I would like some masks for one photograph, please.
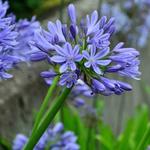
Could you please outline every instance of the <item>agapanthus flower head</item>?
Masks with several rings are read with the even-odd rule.
[[[39,49],[31,55],[31,60],[38,61],[43,60],[47,60],[52,67],[53,73],[49,71],[43,72],[41,75],[48,81],[52,81],[55,76],[60,76],[60,80],[59,83],[61,86],[65,86],[69,88],[77,84],[77,81],[80,79],[92,89],[93,93],[99,93],[105,95],[118,94],[131,90],[130,86],[120,81],[117,81],[113,79],[109,79],[109,74],[114,73],[118,75],[125,76],[132,78],[137,79],[140,74],[138,70],[139,62],[138,58],[139,52],[132,48],[124,48],[123,43],[119,43],[114,49],[111,49],[111,43],[112,37],[115,32],[115,19],[111,17],[108,21],[106,15],[99,19],[98,12],[94,10],[91,15],[87,15],[85,19],[83,17],[80,22],[77,18],[77,14],[74,5],[70,4],[68,7],[69,24],[64,24],[57,20],[56,23],[48,22],[48,32],[41,28],[41,31],[35,33],[31,46]]]
[[[7,15],[8,3],[6,2],[4,3],[0,0],[0,80],[3,79],[7,79],[12,77],[12,75],[6,72],[9,70],[20,61],[20,58],[14,55],[13,52],[15,49],[15,45],[16,47],[17,43],[16,39],[18,35],[16,31],[14,30],[15,26],[13,23],[13,17]]]
[[[69,131],[64,131],[64,127],[62,123],[58,122],[55,126],[51,127],[48,128],[44,133],[36,145],[33,150],[43,150],[47,148],[49,148],[51,150],[60,150],[58,149],[67,150],[79,150],[79,145],[75,142],[77,142],[77,138],[73,132]],[[15,150],[22,150],[25,144],[27,143],[28,139],[29,138],[22,134],[17,134],[16,138],[14,139],[12,149]]]

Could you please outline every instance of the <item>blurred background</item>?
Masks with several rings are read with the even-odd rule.
[[[89,0],[22,0],[9,0],[10,7],[9,11],[14,13],[17,17],[17,19],[22,18],[31,18],[34,14],[45,28],[48,20],[54,21],[58,18],[65,21],[67,20],[66,11],[66,7],[68,3],[74,3],[77,9],[77,13],[80,18],[96,9],[98,10],[100,16],[106,15],[108,18],[112,17],[116,17],[116,25],[117,29],[116,34],[112,40],[114,46],[118,41],[125,42],[125,45],[133,47],[140,51],[141,55],[140,57],[141,63],[140,70],[142,73],[141,80],[137,81],[129,81],[133,86],[133,91],[124,94],[120,96],[112,96],[106,97],[100,96],[96,98],[100,103],[100,107],[102,110],[100,115],[102,120],[107,124],[109,124],[115,135],[120,134],[123,130],[128,119],[136,114],[136,108],[144,104],[148,108],[150,108],[150,39],[150,3],[145,3],[149,1],[135,0]],[[13,70],[14,78],[8,81],[0,81],[0,135],[6,137],[11,141],[18,132],[28,134],[31,129],[34,114],[41,103],[41,101],[46,93],[48,86],[44,82],[42,78],[40,78],[39,73],[45,69],[49,69],[44,62],[40,63],[33,64],[29,67],[23,63],[18,69]]]

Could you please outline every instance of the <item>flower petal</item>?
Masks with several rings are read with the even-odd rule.
[[[75,57],[75,61],[78,62],[82,60],[83,56],[79,54],[80,55],[78,55]]]
[[[90,56],[88,52],[87,51],[83,51],[83,57],[87,59],[88,60]]]
[[[68,64],[67,63],[63,63],[65,64],[61,65],[60,69],[59,69],[61,73],[66,71],[68,68]]]
[[[69,64],[70,67],[72,71],[75,71],[76,69],[76,64],[73,62]]]
[[[51,56],[51,61],[59,63],[65,62],[66,61],[65,57],[64,57],[57,55],[52,57]]]
[[[76,24],[76,12],[75,8],[73,4],[70,4],[68,7],[68,15],[71,21],[71,23]]]
[[[92,64],[92,67],[94,71],[98,74],[102,74],[102,72],[98,66],[94,64]]]
[[[111,62],[111,60],[99,60],[95,62],[100,65],[105,66],[109,65]]]
[[[109,48],[106,48],[102,50],[95,55],[95,58],[99,59],[104,57],[109,54],[110,50]]]
[[[88,61],[89,62],[85,62],[84,65],[85,67],[89,68],[91,65],[92,64]]]

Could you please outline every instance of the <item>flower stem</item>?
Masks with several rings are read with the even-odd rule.
[[[61,107],[64,103],[66,99],[71,91],[72,88],[65,88],[61,95],[57,98],[54,101],[54,103],[51,108],[47,111],[45,115],[41,121],[39,125],[34,133],[29,139],[28,143],[25,145],[24,150],[33,150],[34,146],[36,145],[40,138],[48,127],[49,125],[52,121],[57,113],[60,109]]]
[[[36,117],[33,129],[32,130],[32,134],[31,135],[34,133],[37,128],[40,121],[41,121],[41,117],[42,118],[45,111],[51,98],[53,94],[53,92],[57,85],[59,79],[58,75],[57,77],[54,78],[56,79],[54,79],[52,84],[48,90],[48,91],[45,98],[44,99],[44,100]]]
[[[60,120],[64,125],[64,117],[65,111],[66,103],[64,103],[60,110]]]
[[[136,150],[140,150],[144,149],[145,143],[146,143],[149,138],[150,140],[150,123],[149,123],[143,137],[139,144],[140,145],[138,145]]]

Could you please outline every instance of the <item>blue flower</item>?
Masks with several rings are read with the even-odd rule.
[[[8,3],[6,2],[4,3],[0,0],[0,80],[3,79],[8,79],[14,77],[10,74],[6,72],[11,69],[19,62],[20,62],[20,58],[13,54],[13,53],[15,49],[15,45],[16,47],[17,43],[16,39],[18,35],[16,31],[15,30],[15,25],[13,23],[13,16],[7,16]]]
[[[62,27],[62,23],[58,20],[57,19],[56,24],[53,23],[49,21],[48,23],[48,27],[50,39],[51,37],[54,42],[56,37],[57,39],[58,37],[58,41],[56,42],[64,42],[62,43],[66,42],[65,36],[63,34]]]
[[[119,45],[118,43],[112,51],[114,54],[115,55],[112,55],[109,57],[112,61],[117,62],[123,63],[127,63],[131,61],[140,55],[139,54],[139,53],[136,49],[132,48],[123,48],[124,43],[119,43]]]
[[[79,97],[75,98],[74,99],[73,105],[77,108],[81,107],[85,105],[85,100]]]
[[[83,55],[79,54],[79,50],[80,50],[78,45],[76,45],[73,49],[71,45],[72,44],[66,43],[63,48],[59,46],[56,46],[55,49],[58,54],[58,55],[53,56],[52,58],[51,56],[51,61],[58,63],[61,63],[62,64],[60,68],[60,72],[64,72],[68,70],[66,69],[69,69],[73,71],[75,71],[77,68],[75,62],[78,62],[82,60],[82,56]]]
[[[64,132],[64,127],[62,123],[58,122],[55,126],[50,126],[44,133],[36,145],[33,150],[42,150],[48,147],[51,150],[61,149],[68,150],[79,150],[79,145],[76,143],[77,139],[77,138],[73,132],[69,131]],[[15,150],[22,150],[25,144],[27,143],[28,139],[25,135],[21,134],[18,134],[14,140],[13,143],[12,149]]]
[[[131,61],[126,64],[122,64],[122,69],[117,72],[122,76],[124,76],[138,80],[141,79],[139,77],[141,74],[140,70],[139,72],[139,67],[140,61],[137,59],[135,59]]]
[[[67,88],[70,88],[71,87],[77,82],[78,76],[75,72],[65,72],[67,73],[63,73],[60,78],[59,84],[62,86],[66,85]]]
[[[70,4],[68,7],[68,15],[72,24],[76,24],[76,12],[75,8],[73,4]]]
[[[141,74],[139,71],[139,67],[140,61],[138,60],[139,52],[137,51],[133,48],[125,48],[123,47],[124,43],[121,43],[117,44],[115,48],[111,51],[115,54],[111,54],[113,55],[109,57],[112,61],[113,62],[118,63],[118,64],[120,67],[117,71],[120,75],[125,76],[136,79],[139,79],[139,77]]]
[[[103,95],[108,96],[114,94],[120,95],[121,94],[126,91],[131,91],[132,89],[131,85],[127,84],[127,83],[115,80],[110,79],[103,77],[102,77],[98,80],[94,79],[92,83],[93,87],[92,85],[93,90],[95,93],[99,93]]]
[[[46,37],[46,33],[43,31],[39,31],[41,32],[36,32],[34,35],[34,43],[31,43],[31,46],[34,46],[34,48],[38,48],[38,50],[46,53],[49,52],[49,51],[54,49],[54,45],[53,47],[52,43],[48,42]],[[36,50],[35,51],[36,53]]]
[[[109,47],[110,43],[110,34],[108,33],[104,33],[104,30],[99,30],[98,32],[97,30],[97,34],[96,32],[93,37],[91,37],[88,41],[89,44],[92,44],[101,49],[108,47]]]
[[[94,96],[93,95],[92,93],[93,93],[91,89],[83,80],[79,79],[78,79],[73,89],[72,90],[71,94],[69,99],[71,100],[70,102],[76,107],[78,107],[76,108],[82,107],[82,108],[86,105],[85,100],[89,99]]]
[[[12,20],[12,18],[7,16],[6,15],[8,8],[9,8],[8,3],[9,2],[6,2],[2,3],[2,0],[0,0],[0,26],[1,24],[0,28],[4,29],[5,28],[9,26]]]
[[[97,93],[101,93],[105,91],[106,89],[106,88],[101,82],[96,79],[93,79],[92,82],[92,88],[93,92]]]
[[[91,19],[88,14],[86,18],[87,26],[87,34],[86,32],[87,36],[91,34],[96,33],[99,29],[98,13],[99,12],[95,11],[91,14]]]
[[[22,150],[22,149],[26,143],[27,143],[28,139],[25,135],[21,134],[17,134],[17,135],[14,140],[13,143],[12,149],[15,150]]]
[[[112,15],[115,19],[116,24],[117,40],[121,38],[120,37],[127,41],[128,41],[128,45],[135,45],[141,49],[141,48],[145,48],[148,44],[148,40],[147,40],[149,36],[148,34],[150,30],[150,29],[147,25],[148,19],[150,15],[149,8],[150,4],[149,0],[136,0],[130,1],[132,0],[127,0],[123,2],[115,1],[112,2],[112,3],[107,2],[103,2],[101,8],[101,13],[102,15],[106,15],[108,17],[112,17]],[[131,10],[135,9],[135,11],[134,12]]]
[[[119,94],[129,90],[123,88],[123,84],[118,81],[112,79],[108,80],[114,88],[110,88],[102,79],[107,77],[108,73],[113,73],[117,75],[124,76],[131,78],[138,79],[140,74],[139,69],[139,53],[136,49],[132,48],[124,48],[122,43],[117,44],[115,48],[113,49],[110,48],[112,43],[111,39],[116,30],[115,23],[115,19],[111,17],[108,21],[106,15],[99,19],[98,12],[94,10],[91,15],[87,15],[86,18],[82,18],[79,25],[77,21],[76,11],[74,5],[70,4],[68,7],[68,16],[70,20],[68,24],[64,24],[57,20],[56,23],[48,22],[48,31],[41,29],[40,32],[35,34],[35,37],[32,42],[33,43],[33,47],[39,51],[34,50],[34,52],[31,56],[32,60],[48,60],[50,65],[56,72],[55,76],[60,76],[59,84],[63,87],[64,85],[69,88],[73,86],[77,86],[77,80],[81,80],[93,90],[90,93],[99,93],[104,95]],[[47,72],[42,75],[48,84],[51,84],[53,77],[51,77],[51,73]]]
[[[110,64],[111,62],[111,60],[107,59],[103,60],[101,60],[109,54],[109,48],[105,48],[105,49],[99,51],[95,49],[97,48],[93,45],[93,46],[88,47],[90,48],[90,55],[87,51],[83,51],[83,55],[85,59],[86,58],[87,61],[84,63],[85,67],[89,68],[92,67],[94,71],[98,74],[103,74],[101,68],[100,70],[100,66],[106,66]]]
[[[81,95],[87,97],[91,97],[92,95],[91,96],[92,90],[91,89],[83,80],[79,79],[78,80],[75,87],[74,87],[72,91],[72,95],[75,97]]]
[[[51,85],[54,78],[55,77],[58,75],[55,71],[54,73],[54,70],[50,69],[51,70],[41,72],[40,76],[41,74],[41,77],[43,77],[48,85]]]
[[[131,85],[128,84],[120,81],[108,79],[108,78],[101,77],[101,81],[104,85],[106,88],[106,90],[101,93],[104,95],[110,95],[114,93],[115,94],[119,95],[123,93],[125,91],[131,91],[132,89]]]
[[[18,43],[16,46],[14,53],[14,55],[18,56],[22,58],[22,61],[27,62],[29,62],[30,57],[29,53],[30,54],[32,50],[29,44],[29,40],[30,42],[33,38],[35,32],[39,32],[40,30],[40,24],[36,19],[35,17],[32,17],[31,21],[30,21],[26,19],[20,19],[16,24],[15,30],[18,34],[17,39],[16,39]]]

